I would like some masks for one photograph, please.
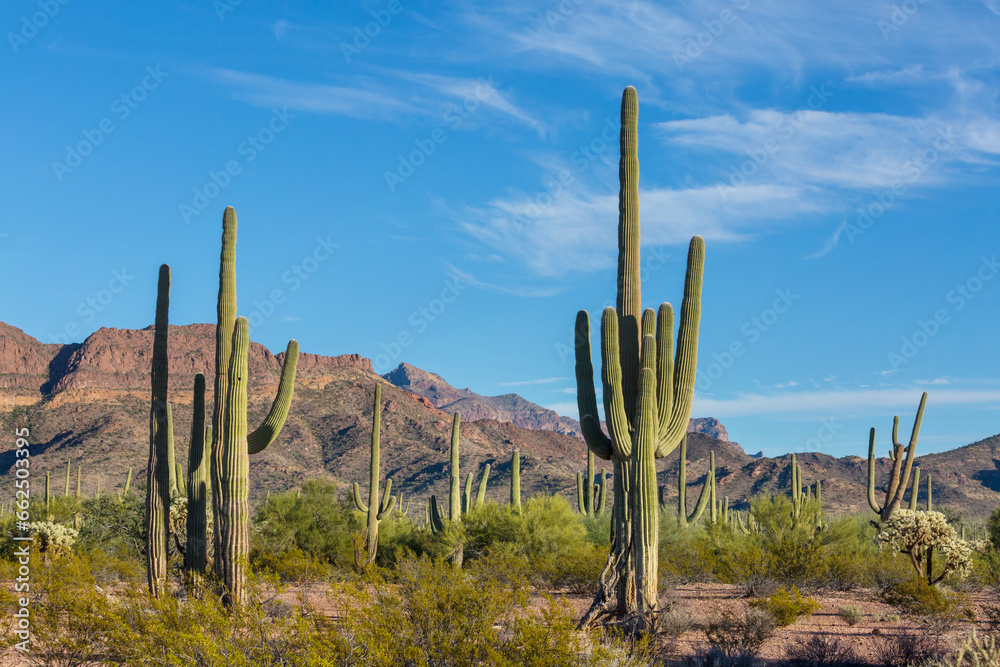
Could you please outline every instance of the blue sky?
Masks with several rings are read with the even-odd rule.
[[[404,360],[485,395],[512,391],[576,418],[571,343],[575,312],[585,307],[594,317],[614,298],[617,209],[618,111],[625,84],[639,90],[644,299],[650,307],[680,298],[687,242],[694,233],[706,237],[707,254],[695,416],[718,416],[748,451],[864,454],[870,425],[886,447],[892,415],[900,413],[907,434],[921,391],[930,391],[919,451],[947,450],[1000,432],[998,186],[1000,182],[1000,4],[984,2],[837,2],[834,7],[752,0],[670,4],[643,1],[284,3],[244,0],[132,3],[8,0],[0,13],[0,147],[0,278],[5,286],[0,318],[47,342],[82,340],[98,327],[140,328],[152,322],[158,264],[173,266],[172,323],[213,322],[221,212],[232,204],[239,215],[239,310],[251,318],[253,338],[278,351],[294,336],[309,353],[363,353],[384,373]]]

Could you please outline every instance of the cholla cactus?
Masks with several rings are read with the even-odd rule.
[[[33,522],[28,525],[28,529],[39,545],[39,551],[47,557],[58,557],[70,553],[79,535],[77,530],[57,523],[47,522]]]
[[[186,534],[186,528],[188,504],[187,496],[176,496],[171,502],[169,508],[169,516],[170,532],[175,535],[182,535]]]
[[[882,531],[877,538],[883,549],[888,547],[910,557],[911,562],[919,575],[927,578],[929,584],[938,584],[949,572],[963,578],[971,572],[973,545],[961,539],[942,513],[934,511],[899,510],[895,511],[884,525]],[[945,559],[942,572],[936,579],[931,572],[925,572],[921,556],[925,550],[937,548]]]

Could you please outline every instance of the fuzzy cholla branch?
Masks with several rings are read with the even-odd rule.
[[[924,572],[922,555],[926,549],[938,549],[945,557],[944,570],[933,583],[937,583],[949,573],[954,573],[962,579],[970,573],[972,566],[973,545],[960,539],[943,514],[935,511],[918,511],[901,509],[896,511],[884,524],[878,540],[883,549],[890,548],[908,556],[917,572],[922,577],[929,573]]]
[[[47,556],[56,557],[69,553],[79,534],[77,530],[52,522],[33,522],[28,525],[28,529],[39,544],[39,551]]]

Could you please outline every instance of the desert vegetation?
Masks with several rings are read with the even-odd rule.
[[[601,315],[600,350],[603,411],[598,410],[588,312],[576,317],[576,371],[582,442],[575,505],[560,494],[521,495],[521,453],[512,447],[508,503],[487,500],[492,464],[461,471],[462,419],[454,413],[447,462],[449,501],[413,497],[381,473],[382,388],[372,383],[368,480],[343,488],[317,478],[251,506],[249,459],[277,442],[294,398],[298,345],[289,342],[271,409],[255,431],[247,428],[249,322],[236,314],[236,213],[231,207],[223,213],[211,419],[205,375],[195,376],[187,466],[176,461],[168,366],[171,267],[160,267],[150,374],[149,454],[145,479],[135,485],[130,472],[122,490],[83,496],[67,468],[64,493],[32,497],[0,514],[4,576],[5,639],[12,647],[24,639],[16,611],[28,608],[33,649],[27,658],[10,649],[7,656],[42,665],[652,665],[673,662],[695,665],[812,664],[999,664],[994,634],[1000,625],[1000,507],[982,527],[933,508],[929,475],[924,508],[918,507],[919,469],[913,466],[928,393],[921,395],[908,444],[898,441],[899,417],[893,419],[890,477],[879,487],[875,471],[875,428],[869,436],[867,503],[871,514],[833,517],[824,508],[822,479],[805,480],[794,454],[785,492],[738,499],[718,498],[714,454],[694,503],[687,502],[687,439],[697,364],[705,242],[696,235],[690,244],[675,338],[673,305],[642,310],[639,258],[637,94],[630,86],[622,98],[617,303]],[[678,504],[667,503],[656,460],[679,455]],[[26,561],[32,562],[29,606],[15,583]],[[595,470],[595,457],[610,462],[611,476]]]

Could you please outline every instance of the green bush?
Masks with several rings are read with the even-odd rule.
[[[302,485],[301,493],[289,492],[270,497],[268,501],[258,508],[254,518],[250,557],[251,564],[265,561],[296,547],[307,555],[343,569],[353,567],[354,557],[351,533],[364,529],[360,516],[346,499],[338,497],[337,488],[334,484],[321,480],[311,480]]]
[[[921,621],[932,633],[941,634],[950,630],[960,620],[974,620],[975,616],[970,598],[967,594],[948,591],[929,585],[924,579],[914,577],[898,585],[883,595],[884,599],[890,604],[897,606],[904,612],[920,617]]]
[[[765,609],[772,615],[776,623],[780,626],[787,626],[792,624],[801,616],[810,616],[819,606],[817,602],[811,598],[803,597],[797,587],[793,586],[790,591],[782,586],[766,600],[751,601],[751,606]]]
[[[119,497],[115,495],[106,495],[85,500],[82,505],[79,541],[79,549],[86,551],[98,550],[122,558],[144,558],[146,550],[146,531],[144,515],[144,500],[136,495],[130,494]]]
[[[852,627],[864,619],[864,615],[856,604],[851,604],[840,608],[837,615],[847,623],[847,625]]]

